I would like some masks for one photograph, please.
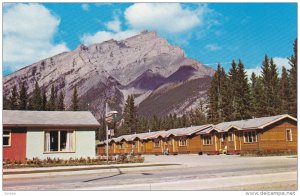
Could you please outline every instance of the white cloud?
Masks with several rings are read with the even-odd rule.
[[[85,11],[89,11],[89,4],[81,4],[81,8]]]
[[[221,46],[220,46],[216,44],[207,44],[205,47],[206,50],[212,51],[216,51],[221,49]]]
[[[246,73],[248,77],[248,79],[250,79],[253,72],[254,72],[256,76],[261,76],[261,71],[262,71],[260,66],[256,66],[255,68],[245,69]]]
[[[13,71],[44,58],[69,50],[64,42],[56,44],[52,43],[53,36],[57,31],[58,26],[60,23],[60,19],[52,14],[51,12],[42,5],[33,3],[27,4],[18,3],[16,4],[12,4],[6,7],[4,11],[3,20],[3,57],[4,65],[9,67],[8,69]]]
[[[286,69],[290,69],[291,67],[289,63],[289,60],[287,58],[279,57],[274,57],[273,60],[274,62],[277,66],[277,68],[280,74],[282,71],[282,69],[283,65]]]
[[[277,70],[280,78],[282,71],[282,70],[283,65],[286,69],[290,69],[291,67],[288,62],[289,62],[287,58],[281,57],[274,57],[273,60],[277,67]],[[250,78],[253,72],[257,75],[255,76],[261,76],[262,68],[261,70],[261,65],[256,65],[258,66],[254,66],[256,67],[254,68],[247,69],[245,70],[248,76],[248,78]]]
[[[139,33],[139,32],[134,31],[130,30],[126,31],[116,32],[100,31],[92,35],[90,34],[85,34],[80,38],[81,42],[85,45],[90,45],[96,43],[100,43],[104,41],[110,40],[111,39],[118,40],[122,40],[135,35]]]
[[[153,30],[162,32],[175,33],[186,31],[191,29],[197,26],[200,26],[204,24],[203,17],[208,10],[206,5],[197,7],[199,8],[193,10],[187,7],[183,7],[180,3],[136,3],[135,4],[126,9],[124,14],[127,22],[130,28],[135,29],[140,31],[145,29],[149,30]]]
[[[153,30],[159,32],[160,34],[170,38],[176,43],[185,43],[192,37],[190,29],[204,26],[206,17],[207,14],[213,12],[207,6],[206,4],[199,4],[197,8],[193,9],[178,3],[136,3],[125,10],[124,15],[125,20],[124,23],[127,27],[123,32],[121,28],[123,22],[120,20],[121,10],[114,10],[114,19],[104,24],[107,30],[102,30],[92,34],[84,34],[80,39],[86,46],[95,43],[99,43],[110,39],[114,39],[118,40],[127,38],[131,36],[135,35],[144,30]],[[210,48],[216,50],[220,48]]]
[[[121,30],[121,22],[120,20],[121,10],[118,9],[113,11],[114,18],[113,20],[106,23],[105,24],[106,28],[111,31],[116,32],[120,32]]]
[[[117,17],[116,19],[107,23],[106,24],[107,29],[111,30],[115,32],[119,32],[121,29],[121,23],[119,19]]]

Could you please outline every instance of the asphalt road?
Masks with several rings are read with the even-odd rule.
[[[200,157],[194,156],[184,155],[170,158],[161,156],[159,157],[146,157],[146,162],[157,161],[165,162],[172,160],[172,162],[180,163],[182,165],[175,169],[171,169],[167,167],[163,170],[156,170],[138,171],[122,172],[117,169],[114,173],[106,174],[96,173],[92,174],[65,176],[47,177],[23,180],[25,179],[3,180],[3,190],[72,190],[76,189],[83,190],[144,190],[143,185],[151,186],[145,190],[154,189],[156,183],[157,190],[163,190],[167,189],[165,185],[169,185],[169,190],[200,190],[205,189],[204,183],[213,184],[206,180],[210,180],[221,183],[225,181],[232,183],[226,184],[227,190],[234,186],[237,191],[237,185],[243,185],[243,181],[248,190],[251,190],[251,184],[249,187],[249,181],[252,181],[253,187],[259,187],[260,190],[264,190],[264,186],[257,186],[260,184],[266,184],[270,189],[275,188],[269,185],[272,182],[277,185],[279,189],[289,190],[295,188],[297,176],[297,159],[286,157],[250,157],[244,158],[235,156],[229,157]],[[220,186],[207,186],[207,190],[212,190],[217,189],[221,191]],[[279,184],[288,184],[284,188]],[[180,182],[179,184],[173,184]]]

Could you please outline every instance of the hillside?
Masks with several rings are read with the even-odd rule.
[[[29,65],[3,78],[3,94],[6,98],[10,95],[12,87],[23,82],[27,83],[28,93],[31,94],[33,90],[36,80],[42,88],[46,90],[49,99],[50,91],[52,85],[56,86],[58,92],[63,91],[65,95],[65,99],[66,109],[71,105],[71,97],[74,86],[77,86],[81,109],[84,110],[91,110],[98,120],[103,117],[105,101],[109,101],[111,107],[120,111],[128,94],[135,94],[136,100],[136,105],[140,104],[139,113],[144,114],[148,112],[146,105],[150,103],[153,104],[153,96],[157,96],[157,92],[161,93],[160,98],[156,99],[159,105],[162,100],[173,100],[175,95],[178,99],[175,104],[183,103],[187,101],[192,105],[193,100],[189,92],[182,95],[177,94],[172,91],[182,91],[183,88],[199,91],[199,96],[205,96],[205,92],[214,70],[194,60],[187,58],[183,50],[179,47],[170,45],[165,39],[160,37],[154,32],[145,31],[140,34],[121,41],[110,40],[101,43],[88,46],[81,45],[72,51],[59,54]],[[185,111],[184,107],[174,108],[155,108],[158,113],[165,114],[175,111],[181,113]],[[202,81],[199,88],[191,81]],[[174,90],[161,91],[168,87]]]

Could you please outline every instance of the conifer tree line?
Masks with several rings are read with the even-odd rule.
[[[204,112],[203,103],[201,102],[199,103],[199,107],[195,109],[191,109],[188,113],[183,115],[179,117],[175,113],[160,117],[155,115],[151,117],[139,117],[137,114],[137,109],[134,103],[134,95],[129,95],[124,106],[122,115],[123,121],[121,127],[117,127],[115,124],[113,127],[116,131],[115,136],[138,133],[142,133],[152,131],[166,130],[191,126],[201,125],[206,124],[207,121]],[[104,140],[104,135],[100,137]]]
[[[46,92],[44,88],[40,88],[38,82],[35,83],[35,87],[30,97],[27,92],[26,83],[22,82],[19,86],[19,91],[17,91],[17,85],[13,86],[11,94],[8,98],[3,97],[3,108],[9,110],[23,110],[46,111],[66,111],[64,100],[64,92],[62,91],[58,92],[54,85],[51,86],[50,95],[49,99],[47,99]],[[73,92],[72,102],[70,110],[75,111],[79,110],[77,89],[75,85]]]
[[[281,75],[278,74],[277,66],[272,59],[265,55],[264,59],[261,66],[262,71],[260,76],[258,76],[253,72],[249,82],[248,79],[243,62],[240,59],[237,63],[233,60],[228,74],[225,72],[223,67],[219,64],[210,86],[208,96],[208,122],[213,123],[217,123],[227,121],[246,119],[253,117],[261,117],[282,114],[289,114],[295,117],[297,116],[297,38],[294,42],[293,50],[294,54],[288,59],[291,66],[290,71],[283,67]]]

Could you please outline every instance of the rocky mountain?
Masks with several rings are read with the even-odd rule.
[[[134,94],[136,99],[136,104],[142,106],[138,109],[140,114],[147,115],[153,114],[156,110],[159,115],[164,115],[174,111],[180,114],[184,112],[186,108],[193,107],[198,100],[206,96],[206,92],[208,84],[214,72],[211,68],[207,67],[196,61],[186,57],[184,51],[180,48],[169,44],[165,39],[160,37],[154,32],[145,31],[140,34],[121,41],[110,40],[105,42],[88,46],[80,45],[74,51],[66,52],[42,60],[19,70],[3,78],[3,90],[4,96],[8,97],[13,86],[25,81],[27,85],[29,94],[32,93],[35,82],[38,81],[39,85],[46,90],[48,97],[50,94],[50,90],[53,83],[57,90],[65,92],[65,103],[68,109],[71,103],[71,98],[74,86],[77,86],[80,103],[80,107],[84,110],[91,110],[99,120],[103,115],[105,102],[108,101],[111,107],[120,111],[123,106],[124,102],[128,94]],[[163,105],[158,104],[160,107],[150,112],[148,104],[161,103],[161,97],[167,102],[176,96],[173,92],[179,92],[180,89],[185,92],[173,107],[163,108]],[[193,92],[189,94],[188,90],[190,87]]]

